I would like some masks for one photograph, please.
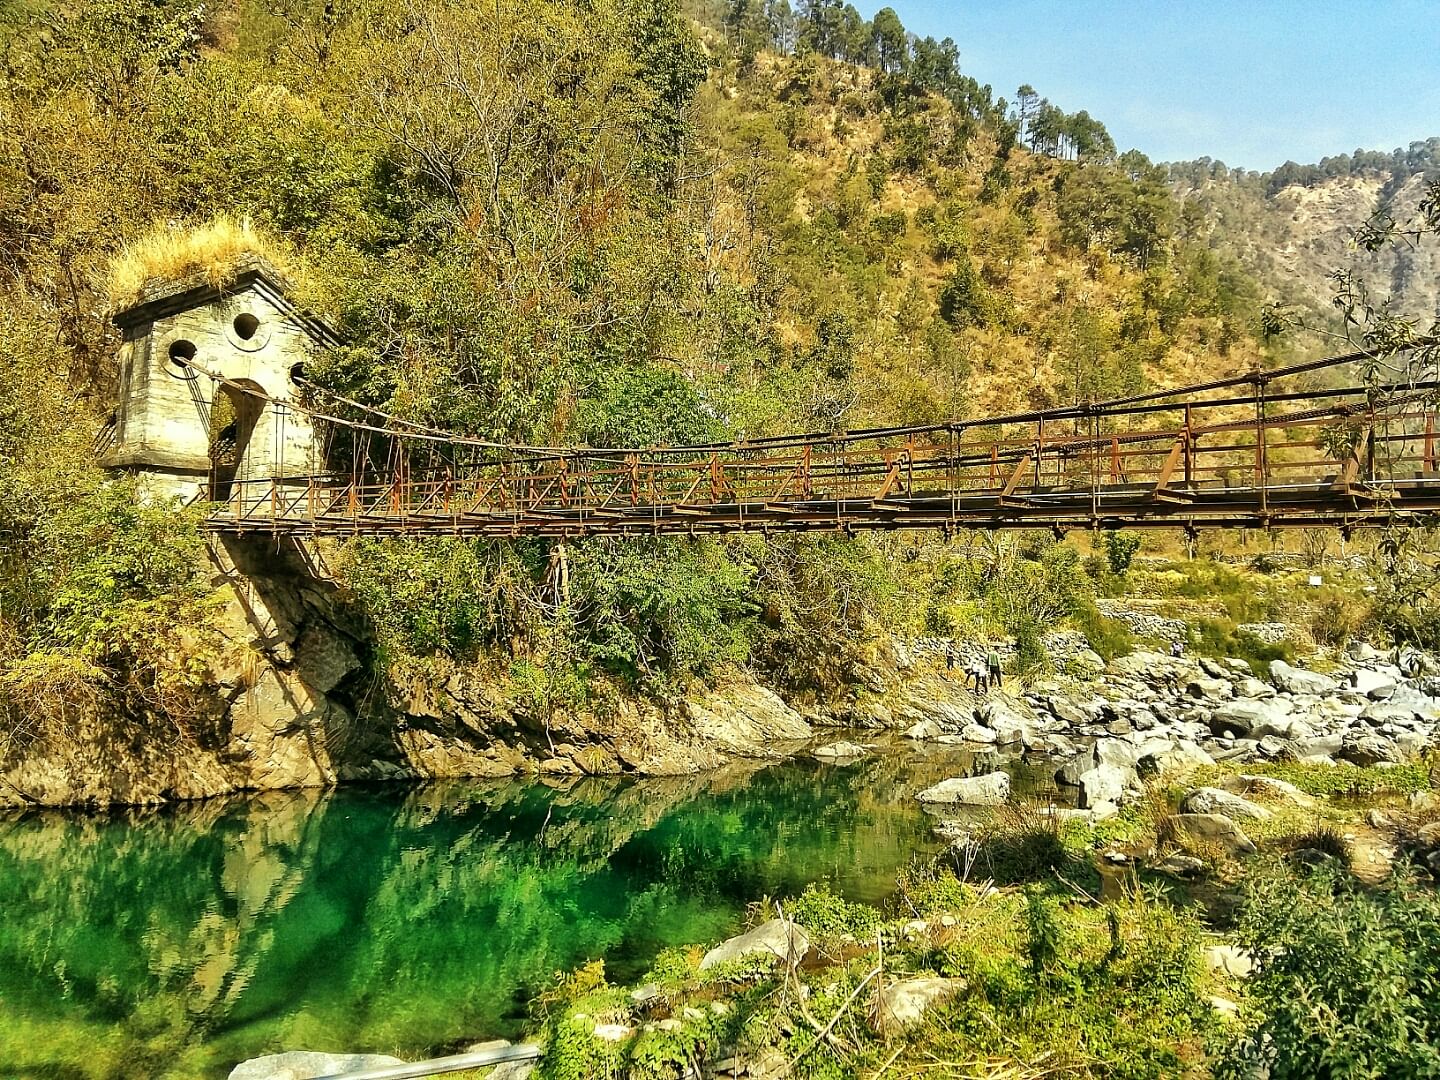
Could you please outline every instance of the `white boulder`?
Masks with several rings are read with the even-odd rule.
[[[967,985],[963,980],[935,977],[918,977],[898,981],[885,987],[878,996],[878,1007],[876,1011],[876,1029],[882,1032],[910,1027],[920,1022],[929,1008],[948,999]]]
[[[230,1073],[228,1080],[304,1080],[405,1064],[402,1060],[388,1055],[362,1054],[342,1054],[306,1051],[288,1051],[250,1059],[235,1066]]]
[[[1236,794],[1215,787],[1200,787],[1187,794],[1181,804],[1181,809],[1187,813],[1200,814],[1222,814],[1231,818],[1267,819],[1272,816],[1269,810]]]
[[[1293,667],[1282,660],[1277,659],[1270,663],[1270,677],[1275,686],[1283,691],[1294,694],[1309,694],[1320,696],[1336,692],[1340,688],[1335,680],[1322,674]]]
[[[745,934],[726,940],[708,952],[702,959],[699,966],[702,971],[720,964],[754,955],[770,954],[774,959],[797,963],[808,954],[810,946],[809,937],[804,928],[789,920],[776,918],[768,921]]]
[[[1137,776],[1133,769],[1112,765],[1099,765],[1077,778],[1080,790],[1078,802],[1081,809],[1091,809],[1104,804],[1117,804],[1122,800],[1128,787],[1137,782]]]
[[[1010,792],[1010,778],[1008,774],[999,771],[975,777],[949,778],[919,793],[917,797],[921,802],[936,804],[984,805],[999,805],[1005,802]]]

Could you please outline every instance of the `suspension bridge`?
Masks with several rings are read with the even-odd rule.
[[[287,421],[308,424],[317,435],[305,462],[284,463],[262,478],[231,477],[211,484],[206,528],[224,534],[550,537],[917,529],[1335,527],[1424,524],[1440,510],[1436,408],[1440,379],[1402,353],[1386,357],[1355,352],[1314,362],[1090,404],[918,426],[794,435],[709,445],[617,448],[521,446],[475,439],[402,419],[300,380],[296,399],[274,398],[182,359],[194,371],[274,412],[270,429],[282,433]]]

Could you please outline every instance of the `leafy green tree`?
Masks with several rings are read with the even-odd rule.
[[[956,267],[942,285],[938,296],[938,308],[940,316],[948,323],[957,328],[989,325],[993,316],[993,306],[989,293],[970,259],[965,255],[958,259]]]
[[[1140,550],[1141,538],[1137,534],[1115,530],[1107,530],[1104,534],[1104,545],[1107,563],[1111,573],[1121,575],[1127,573],[1135,554]]]
[[[1131,181],[1107,169],[1086,166],[1065,175],[1057,192],[1056,207],[1062,233],[1068,241],[1082,248],[1098,242],[1117,253],[1133,256],[1142,268],[1161,256],[1172,233],[1175,213],[1174,202],[1164,185],[1153,180]]]
[[[748,596],[746,571],[727,558],[722,547],[713,541],[660,541],[652,543],[618,543],[602,540],[576,547],[572,565],[572,581],[590,654],[601,667],[635,681],[659,681],[707,672],[718,665],[742,663],[748,656],[749,617],[755,609]]]
[[[691,445],[724,440],[726,432],[723,424],[714,416],[692,382],[673,369],[662,367],[605,367],[590,392],[580,403],[578,424],[583,438],[589,445],[617,447],[677,445]]]

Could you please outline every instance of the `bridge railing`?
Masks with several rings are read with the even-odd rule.
[[[1216,521],[1344,522],[1372,519],[1387,503],[1429,512],[1437,455],[1435,399],[1440,382],[1415,380],[1383,386],[1315,386],[1313,372],[1296,370],[1288,381],[1265,375],[1219,383],[1204,393],[1157,393],[1117,402],[922,427],[788,437],[705,447],[547,450],[491,448],[483,454],[436,454],[436,436],[387,431],[387,456],[380,463],[357,458],[348,474],[335,472],[238,480],[209,521],[219,529],[396,533],[431,531],[501,535],[613,532],[697,532],[712,529],[828,528],[1107,523],[1159,524]]]

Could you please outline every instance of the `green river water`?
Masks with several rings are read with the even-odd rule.
[[[124,814],[38,813],[0,818],[0,1078],[224,1077],[240,1059],[281,1049],[345,1050],[422,1056],[521,1031],[527,1001],[561,971],[602,957],[614,979],[637,979],[664,946],[717,941],[738,929],[749,900],[797,893],[818,880],[851,899],[879,900],[891,891],[899,868],[936,848],[914,792],[946,776],[986,771],[1000,762],[953,749],[920,750],[910,743],[851,765],[827,766],[809,760],[744,765],[697,777],[646,780],[488,781],[274,793]],[[1011,762],[1020,784],[1039,783],[1034,774]]]

